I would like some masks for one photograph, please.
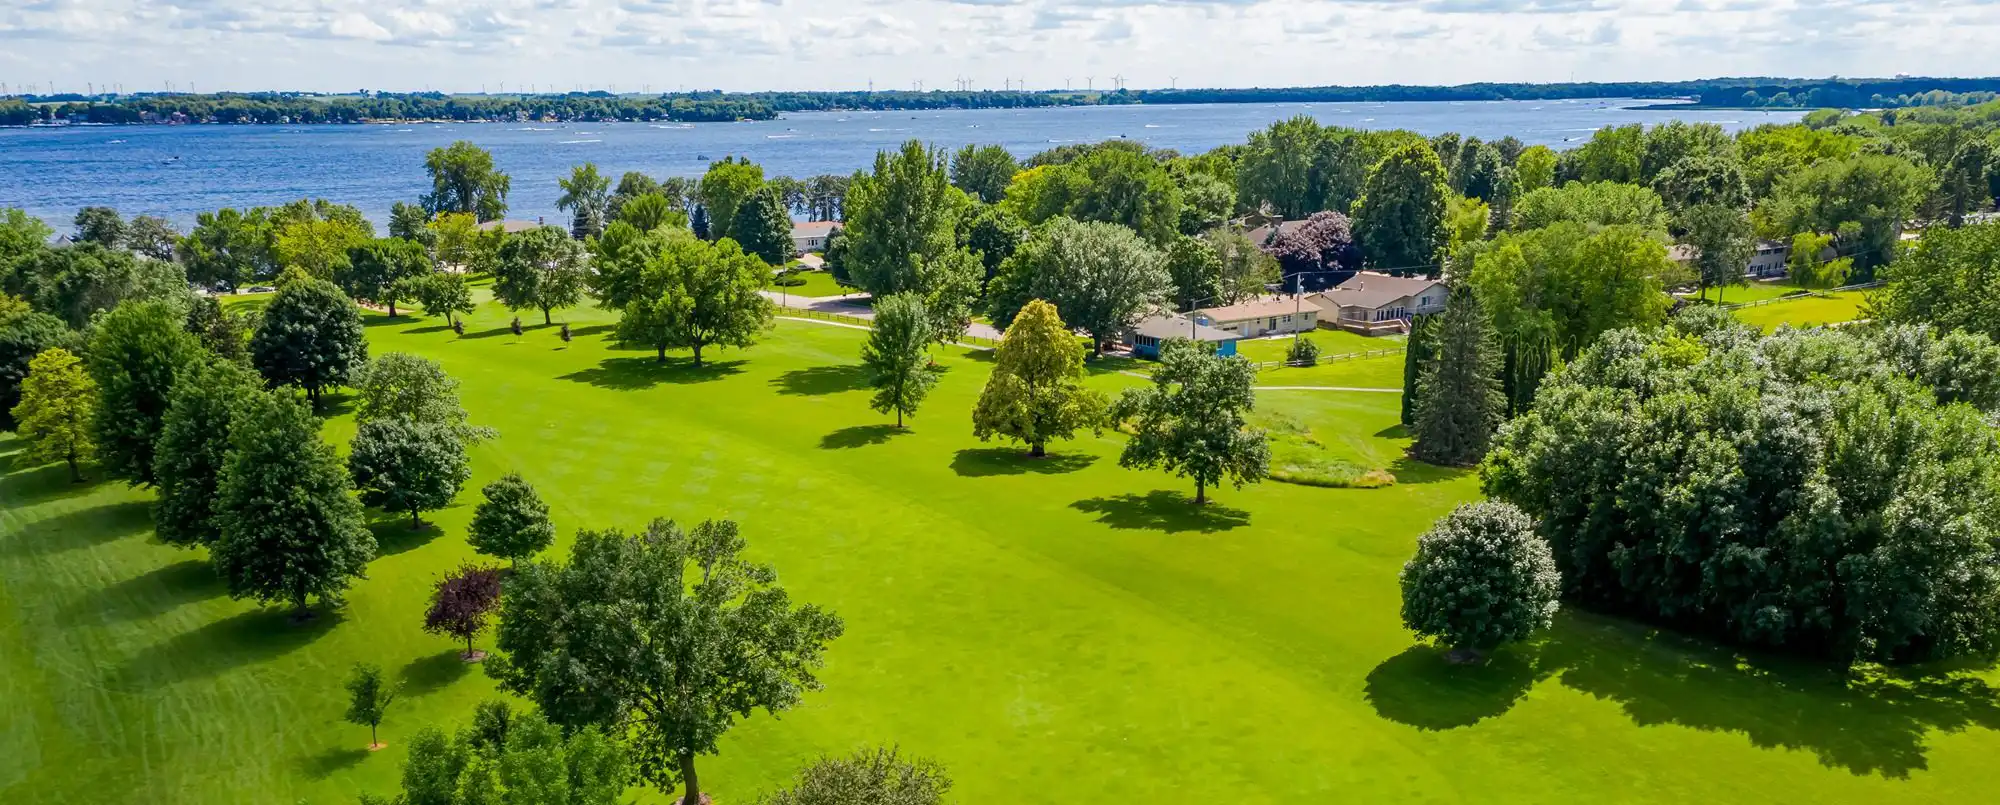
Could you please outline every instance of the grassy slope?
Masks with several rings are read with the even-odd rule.
[[[1401,348],[1405,340],[1399,336],[1368,337],[1345,331],[1320,329],[1305,334],[1319,346],[1321,357]],[[1292,335],[1238,341],[1238,354],[1250,360],[1259,362],[1282,361],[1287,359],[1293,340]]]
[[[370,320],[373,351],[410,350],[437,357],[461,380],[476,422],[498,428],[501,438],[476,448],[474,487],[514,468],[548,496],[565,539],[578,527],[637,526],[650,517],[734,517],[799,598],[827,604],[848,619],[819,693],[779,721],[760,715],[731,732],[702,775],[725,802],[742,802],[815,753],[889,741],[948,764],[963,802],[997,802],[1044,790],[1066,801],[1403,802],[1985,801],[1993,787],[2000,715],[1986,686],[1860,693],[1822,671],[1758,664],[1596,617],[1566,616],[1547,639],[1478,668],[1448,668],[1398,626],[1395,573],[1430,520],[1476,491],[1471,478],[1434,471],[1384,490],[1330,490],[1275,484],[1222,492],[1206,512],[1188,509],[1180,480],[1117,468],[1115,434],[1057,445],[1058,457],[1034,464],[969,438],[966,416],[986,370],[977,357],[946,356],[950,372],[909,432],[896,433],[867,408],[854,362],[861,332],[787,321],[763,344],[697,372],[680,363],[655,368],[648,353],[608,351],[593,326],[567,347],[540,327],[518,340],[504,331],[505,313],[489,307],[474,315],[464,340],[430,322]],[[0,803],[341,802],[392,786],[408,735],[422,723],[461,720],[492,684],[450,658],[454,645],[417,629],[429,581],[470,555],[461,538],[476,492],[432,518],[440,528],[414,537],[385,515],[384,550],[340,616],[303,629],[223,595],[197,554],[159,546],[148,537],[145,493],[109,483],[70,489],[56,468],[0,467],[0,637]],[[340,723],[340,678],[355,659],[376,661],[411,686],[383,728],[388,751],[364,753],[365,730]],[[1395,397],[1347,411],[1365,442]],[[1108,388],[1137,381],[1107,372],[1091,381]],[[13,461],[19,443],[0,436],[0,463]],[[336,440],[352,432],[344,416],[328,424]],[[603,323],[601,314],[571,314],[576,325]]]
[[[1834,294],[1785,300],[1757,306],[1737,309],[1734,313],[1740,320],[1769,332],[1785,324],[1803,327],[1852,321],[1861,317],[1865,296],[1861,291],[1849,291]]]

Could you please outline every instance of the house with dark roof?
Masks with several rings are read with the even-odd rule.
[[[1443,312],[1449,297],[1449,287],[1438,281],[1417,277],[1400,277],[1364,272],[1357,274],[1330,290],[1306,297],[1306,301],[1321,311],[1320,324],[1330,329],[1342,329],[1368,336],[1407,333],[1409,320],[1414,316]]]
[[[1215,353],[1224,356],[1234,356],[1237,352],[1237,334],[1199,324],[1184,316],[1160,314],[1145,318],[1124,335],[1123,343],[1135,356],[1157,359],[1162,344],[1169,339],[1182,339],[1210,345]]]

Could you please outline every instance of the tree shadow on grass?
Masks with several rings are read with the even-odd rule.
[[[1380,430],[1373,435],[1379,438],[1402,439],[1410,438],[1410,435],[1406,427],[1402,423],[1398,423]]]
[[[684,384],[704,383],[722,379],[742,372],[743,360],[721,361],[710,361],[696,368],[690,360],[671,359],[664,364],[649,356],[642,358],[635,357],[605,358],[598,366],[564,375],[558,379],[587,383],[596,387],[614,390],[643,390],[663,383]]]
[[[819,366],[789,371],[770,382],[781,394],[801,396],[818,396],[869,388],[868,370],[864,365]]]
[[[1484,663],[1459,665],[1447,661],[1442,650],[1428,645],[1416,645],[1380,664],[1366,676],[1365,697],[1378,713],[1391,720],[1426,730],[1442,730],[1464,727],[1505,713],[1527,693],[1537,679],[1532,654],[1517,647],[1494,652]]]
[[[1069,473],[1081,470],[1093,464],[1098,458],[1091,454],[1068,453],[1051,454],[1038,458],[1029,456],[1020,450],[1005,448],[982,448],[958,450],[951,465],[953,470],[962,477],[986,477],[1003,475],[1042,474],[1048,475]]]
[[[1477,472],[1476,468],[1448,467],[1426,463],[1407,456],[1401,456],[1394,460],[1389,468],[1389,472],[1394,476],[1398,484],[1422,484],[1457,480]]]
[[[895,436],[910,432],[891,424],[879,424],[848,427],[834,431],[823,436],[820,443],[820,449],[850,449],[885,443]]]
[[[58,622],[65,626],[97,622],[139,620],[163,613],[184,605],[212,599],[227,594],[226,586],[210,563],[195,559],[186,559],[107,586],[95,588],[87,595],[58,613]]]
[[[442,324],[417,328],[402,331],[402,334],[413,335],[422,335],[448,331],[452,329],[450,325]]]
[[[443,534],[443,528],[433,521],[427,521],[419,528],[412,529],[407,513],[371,521],[368,526],[377,541],[377,557],[398,555],[423,547]]]
[[[368,758],[371,753],[364,747],[329,749],[318,755],[301,759],[300,770],[315,781],[323,780],[335,774],[355,767]]]
[[[279,606],[258,608],[166,638],[138,651],[116,673],[115,682],[118,688],[150,690],[216,676],[244,666],[265,662],[299,649],[334,630],[345,618],[339,609],[323,604],[314,608],[315,617],[303,623],[293,621],[289,607]]]
[[[616,325],[604,324],[575,328],[572,329],[572,338],[578,338],[610,332],[614,330]]]
[[[94,490],[105,481],[103,474],[87,466],[83,469],[87,479],[82,483],[72,482],[67,465],[61,462],[37,466],[26,463],[24,454],[0,459],[0,503],[8,507],[24,507],[59,498],[84,495]]]
[[[116,503],[67,511],[36,521],[0,542],[0,554],[16,556],[49,555],[107,544],[151,530],[151,504],[146,501],[124,501]]]
[[[444,689],[468,674],[473,665],[461,659],[460,650],[455,648],[441,653],[417,659],[405,666],[401,672],[401,682],[404,692],[413,696],[421,696]]]
[[[1246,511],[1214,503],[1195,505],[1190,497],[1168,490],[1158,490],[1144,495],[1129,494],[1080,500],[1071,504],[1072,508],[1098,515],[1097,521],[1116,529],[1155,530],[1171,534],[1193,532],[1208,534],[1232,530],[1249,524],[1250,516]]]

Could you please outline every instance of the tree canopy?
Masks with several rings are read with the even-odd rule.
[[[20,401],[12,409],[18,435],[28,444],[24,465],[55,461],[66,462],[72,482],[82,482],[81,465],[92,458],[96,451],[92,425],[97,405],[96,387],[79,359],[65,349],[55,346],[33,357],[22,387]]]
[[[1255,366],[1242,358],[1218,356],[1185,339],[1172,339],[1161,348],[1161,366],[1152,374],[1153,386],[1126,390],[1110,409],[1110,420],[1129,428],[1133,434],[1120,456],[1120,465],[1129,468],[1159,468],[1196,481],[1195,504],[1207,503],[1207,489],[1229,481],[1237,487],[1261,481],[1268,473],[1269,453],[1267,434],[1247,426],[1245,414],[1254,408]]]
[[[542,226],[508,238],[501,248],[493,288],[494,297],[512,310],[539,309],[544,313],[545,325],[552,323],[551,310],[576,306],[581,301],[588,273],[585,247],[559,227]]]
[[[303,389],[316,407],[324,390],[344,384],[367,359],[365,332],[357,306],[330,282],[314,279],[287,284],[279,289],[263,313],[251,340],[251,361],[272,386],[292,385]]]
[[[995,353],[995,366],[973,412],[974,435],[983,442],[997,436],[1027,444],[1030,457],[1043,457],[1050,439],[1072,439],[1077,430],[1099,428],[1107,405],[1103,395],[1081,386],[1084,349],[1061,319],[1054,305],[1038,299],[1027,304],[1009,325]]]
[[[759,258],[744,253],[732,239],[712,243],[682,236],[669,238],[641,268],[616,329],[619,340],[654,347],[659,361],[665,362],[667,348],[692,350],[695,367],[701,366],[703,349],[711,345],[747,347],[771,324],[773,303],[760,294],[770,270]]]
[[[466,140],[459,140],[447,147],[434,149],[427,154],[425,165],[432,181],[432,191],[422,198],[422,207],[434,217],[450,213],[472,214],[480,222],[497,221],[505,215],[511,179],[496,169],[491,153]]]
[[[141,486],[154,484],[154,452],[176,382],[200,359],[202,351],[197,340],[183,329],[183,310],[165,301],[124,303],[97,322],[89,342],[87,365],[98,394],[93,433],[101,466],[107,473]]]
[[[1020,311],[1035,299],[1054,305],[1062,320],[1091,334],[1094,344],[1105,344],[1164,301],[1172,286],[1163,254],[1127,228],[1112,224],[1056,218],[1044,224],[1004,263],[988,289],[988,315],[998,327],[1010,327]]]

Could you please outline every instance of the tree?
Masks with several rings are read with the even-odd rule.
[[[1172,297],[1180,310],[1192,310],[1202,300],[1217,300],[1216,304],[1226,304],[1222,287],[1222,260],[1215,250],[1203,239],[1184,235],[1176,239],[1166,250],[1163,263],[1172,284]]]
[[[1843,255],[1852,256],[1864,279],[1872,277],[1874,269],[1891,261],[1899,234],[1935,180],[1929,171],[1897,156],[1863,155],[1841,160],[1824,160],[1784,178],[1771,198],[1758,209],[1767,232],[1786,234],[1809,231],[1840,233],[1846,225],[1855,235],[1836,239],[1836,246]]]
[[[306,406],[285,391],[265,391],[245,398],[231,420],[230,443],[216,497],[222,530],[209,552],[232,597],[292,603],[295,620],[307,617],[307,596],[335,602],[353,578],[365,578],[366,564],[376,555],[375,539],[363,523],[361,504],[353,496],[351,482],[335,450],[320,439],[318,423]]]
[[[1515,160],[1515,174],[1519,192],[1524,194],[1554,184],[1557,156],[1554,151],[1545,146],[1537,145],[1522,150]]]
[[[356,663],[345,685],[349,695],[349,706],[344,717],[349,723],[371,727],[370,751],[376,750],[386,746],[378,740],[377,730],[396,694],[389,686],[379,666],[368,663]]]
[[[731,237],[737,241],[745,252],[755,255],[772,267],[782,266],[791,260],[794,253],[794,245],[791,238],[792,222],[775,188],[767,187],[753,194],[739,205],[735,219],[730,227]]]
[[[103,206],[87,206],[79,209],[74,219],[75,229],[71,237],[76,243],[92,243],[110,249],[122,248],[126,240],[126,223],[115,209]]]
[[[1730,157],[1713,154],[1702,154],[1682,159],[1668,166],[1653,179],[1652,187],[1671,211],[1682,212],[1703,205],[1715,205],[1742,211],[1751,207],[1750,188],[1739,161]]]
[[[1073,163],[1046,169],[1057,175],[1056,183],[1064,192],[1050,194],[1044,203],[1065,202],[1055,213],[1082,220],[1117,224],[1132,229],[1152,244],[1166,244],[1179,230],[1182,202],[1179,189],[1162,165],[1150,155],[1119,148],[1099,148]],[[1043,215],[1032,220],[1040,221],[1052,216]]]
[[[1749,262],[1757,247],[1750,220],[1739,209],[1711,204],[1702,204],[1688,209],[1681,217],[1682,226],[1686,232],[1683,241],[1694,253],[1693,267],[1703,295],[1710,286],[1718,289],[1717,303],[1722,302],[1722,290],[1729,286],[1744,284]]]
[[[436,271],[423,276],[410,288],[411,295],[427,314],[447,318],[447,325],[455,324],[458,316],[471,313],[476,309],[469,286],[461,274],[444,271]]]
[[[428,633],[448,636],[465,641],[466,647],[460,658],[467,662],[474,662],[484,658],[484,653],[473,649],[473,639],[486,629],[489,616],[500,603],[502,592],[501,569],[494,567],[483,567],[467,563],[435,584],[431,604],[425,615],[424,630]]]
[[[2000,223],[1984,223],[1953,230],[1941,228],[1928,229],[1915,247],[1888,268],[1885,288],[1869,302],[1876,318],[1898,323],[1922,324],[1977,333],[2000,340],[2000,298],[1991,289],[2000,288]],[[1795,244],[1794,256],[1800,255],[1799,244]]]
[[[1576,165],[1576,179],[1586,182],[1608,182],[1635,184],[1644,182],[1645,138],[1643,125],[1633,125],[1614,127],[1609,126],[1598,129],[1587,142],[1573,152]]]
[[[407,298],[413,289],[412,282],[432,274],[435,270],[427,250],[416,242],[396,238],[385,238],[368,241],[350,248],[347,255],[346,267],[335,275],[335,280],[349,296],[385,304],[390,318],[397,316],[396,305],[399,298]]]
[[[426,156],[426,169],[432,181],[432,192],[423,196],[421,202],[425,210],[433,216],[455,213],[473,214],[480,223],[499,220],[507,210],[507,195],[512,181],[507,175],[496,170],[491,153],[466,140],[460,140],[445,148],[434,149]]]
[[[1792,281],[1802,287],[1823,289],[1839,287],[1846,284],[1852,272],[1852,258],[1846,257],[1824,259],[1835,236],[1827,234],[1811,232],[1802,232],[1793,236],[1787,259],[1787,272]]]
[[[997,326],[1009,327],[1019,311],[1033,299],[1053,304],[1063,320],[1088,332],[1098,349],[1163,302],[1172,286],[1163,255],[1126,227],[1098,222],[1082,223],[1059,217],[1048,222],[1004,264],[988,290],[988,314]]]
[[[436,246],[436,237],[431,225],[431,215],[420,206],[398,201],[392,204],[388,227],[390,237],[418,244],[428,250]]]
[[[34,254],[47,249],[49,239],[55,235],[54,230],[41,220],[30,215],[17,207],[0,207],[0,280],[5,280],[10,276],[16,264]]]
[[[1407,430],[1414,427],[1416,404],[1420,397],[1420,382],[1423,376],[1423,371],[1436,357],[1435,339],[1437,315],[1414,315],[1409,324],[1404,353],[1405,359],[1399,421]],[[1460,293],[1469,292],[1461,288]]]
[[[607,202],[609,215],[614,220],[623,216],[625,206],[638,198],[650,195],[658,195],[676,207],[681,206],[677,200],[666,199],[662,185],[658,180],[638,171],[629,171],[621,175]]]
[[[1340,212],[1322,211],[1313,214],[1296,226],[1280,228],[1261,247],[1264,253],[1275,259],[1284,277],[1330,271],[1352,271],[1360,268],[1360,254],[1351,231],[1351,220]],[[1319,273],[1309,284],[1323,285],[1333,277]],[[1247,295],[1262,294],[1261,285]],[[1293,287],[1305,287],[1288,280],[1286,284]],[[1250,290],[1239,288],[1240,293]]]
[[[549,518],[549,509],[533,488],[517,473],[509,473],[481,489],[484,499],[476,508],[468,530],[468,542],[478,553],[507,559],[513,564],[542,550],[552,543],[555,533]]]
[[[365,332],[357,306],[331,283],[317,279],[288,284],[280,289],[265,310],[251,339],[251,362],[272,386],[293,385],[302,388],[316,408],[323,390],[343,384],[367,359]]]
[[[1180,234],[1195,235],[1213,230],[1224,225],[1235,208],[1237,196],[1235,187],[1223,179],[1205,172],[1191,171],[1176,177],[1182,202],[1178,227]]]
[[[256,208],[242,211],[225,208],[212,213],[204,212],[197,215],[196,224],[178,244],[177,251],[189,281],[199,286],[234,288],[260,277],[273,276],[277,270],[277,261],[271,250],[274,234],[266,209]]]
[[[988,205],[980,208],[977,214],[963,221],[964,231],[960,238],[961,245],[978,256],[984,270],[984,280],[989,281],[996,275],[1002,262],[1013,254],[1028,236],[1028,226],[1004,207],[996,205]],[[830,265],[833,250],[830,236],[827,251]]]
[[[1492,318],[1502,339],[1520,346],[1548,342],[1567,360],[1607,330],[1630,326],[1653,326],[1663,321],[1672,302],[1662,290],[1681,273],[1668,257],[1666,247],[1650,232],[1624,224],[1593,230],[1579,223],[1565,222],[1544,228],[1502,234],[1473,250],[1464,276]]]
[[[232,361],[208,360],[192,368],[173,388],[155,452],[153,473],[158,482],[158,496],[153,508],[155,531],[161,541],[174,546],[191,547],[213,543],[222,528],[218,492],[231,441],[231,426],[241,402],[260,391],[259,378],[248,368]]]
[[[732,227],[741,204],[765,186],[763,168],[747,158],[726,157],[712,163],[700,181],[695,193],[705,214],[709,232],[702,235],[705,239],[716,240],[733,235]]]
[[[348,466],[363,504],[389,511],[409,511],[412,530],[422,528],[421,511],[441,509],[452,502],[471,473],[462,438],[451,426],[399,416],[369,419],[360,423],[349,451]]]
[[[1188,341],[1173,338],[1162,347],[1160,368],[1153,373],[1153,386],[1127,390],[1111,408],[1110,421],[1128,424],[1134,434],[1120,455],[1120,466],[1133,469],[1157,467],[1197,482],[1196,505],[1207,503],[1206,489],[1228,481],[1237,487],[1261,481],[1268,474],[1269,452],[1266,433],[1246,426],[1244,414],[1254,407],[1255,366],[1242,358],[1217,356]]]
[[[159,261],[174,261],[181,235],[167,220],[156,216],[140,215],[133,218],[127,227],[122,245],[143,258]]]
[[[1370,266],[1398,275],[1421,274],[1436,276],[1450,238],[1444,222],[1451,190],[1445,183],[1444,167],[1428,146],[1414,142],[1395,151],[1370,170],[1354,209],[1354,235],[1360,242]]]
[[[473,723],[451,738],[435,727],[425,727],[411,737],[399,795],[386,801],[363,795],[362,805],[618,805],[632,774],[624,749],[595,727],[566,731],[535,711],[513,715],[502,701],[492,700],[481,704]],[[485,718],[488,714],[505,715],[501,719]]]
[[[184,329],[195,337],[203,348],[218,358],[245,364],[249,361],[248,343],[251,313],[226,309],[212,296],[197,296],[192,299],[184,321]]]
[[[285,222],[277,226],[272,248],[273,255],[279,265],[300,268],[314,278],[332,280],[345,274],[351,267],[351,251],[369,243],[369,232],[348,220],[311,217]]]
[[[1429,463],[1452,466],[1468,466],[1484,458],[1496,428],[1504,419],[1506,400],[1500,385],[1500,356],[1492,323],[1474,292],[1453,293],[1446,310],[1436,321],[1427,346],[1435,354],[1421,367],[1417,400],[1413,408],[1413,455]]]
[[[1563,222],[1579,223],[1591,228],[1620,225],[1632,225],[1663,233],[1668,229],[1669,218],[1666,207],[1659,194],[1646,187],[1628,184],[1572,182],[1558,187],[1541,188],[1525,195],[1515,204],[1509,225],[1517,231],[1548,227]]]
[[[610,218],[610,179],[599,174],[594,162],[573,167],[570,177],[557,181],[563,191],[556,203],[557,208],[571,212],[572,216],[571,234],[578,240],[600,234]]]
[[[363,365],[354,375],[353,384],[357,392],[356,421],[362,424],[373,420],[407,417],[416,422],[441,425],[471,442],[491,436],[488,430],[467,425],[468,416],[460,401],[458,381],[446,373],[437,361],[407,353],[386,353]]]
[[[940,371],[930,360],[928,348],[934,338],[923,299],[910,294],[897,294],[878,300],[874,307],[875,315],[868,340],[862,348],[862,359],[870,374],[870,383],[877,391],[871,401],[871,408],[879,413],[895,412],[899,429],[906,414],[912,416],[938,378]]]
[[[973,413],[974,435],[984,442],[998,435],[1028,445],[1030,457],[1044,457],[1048,440],[1071,438],[1078,429],[1091,428],[1094,432],[1101,424],[1106,403],[1102,395],[1081,387],[1083,349],[1051,304],[1038,300],[1029,303],[1008,327],[995,354],[995,367]]]
[[[968,144],[954,154],[950,168],[950,181],[954,187],[986,204],[997,204],[1004,196],[1008,184],[1020,168],[1012,154],[1005,147],[997,145],[979,146]]]
[[[10,429],[14,427],[10,412],[20,400],[22,384],[31,370],[32,360],[47,349],[62,348],[74,354],[84,352],[84,337],[69,329],[59,318],[29,309],[22,303],[20,312],[0,316],[0,425]],[[0,294],[0,304],[16,299]]]
[[[766,795],[758,800],[758,805],[942,805],[953,783],[940,764],[924,758],[904,759],[895,748],[862,749],[847,757],[823,756],[800,771],[789,787]]]
[[[1550,626],[1560,606],[1561,580],[1548,544],[1536,533],[1534,520],[1511,504],[1492,500],[1460,505],[1420,537],[1417,552],[1400,573],[1403,625],[1422,637],[1434,639],[1450,647],[1454,661],[1468,662],[1503,644],[1521,641]]]
[[[62,248],[40,248],[16,262],[12,275],[0,275],[0,291],[21,295],[36,309],[60,317],[70,328],[87,329],[97,315],[130,301],[161,300],[184,306],[189,291],[184,272],[178,264],[139,258],[126,251],[85,243]]]
[[[667,348],[690,348],[693,352],[694,366],[701,366],[703,348],[712,345],[747,347],[770,325],[773,304],[760,294],[770,269],[757,258],[743,253],[733,240],[710,243],[682,237],[669,239],[654,259],[643,267],[634,296],[625,307],[616,329],[619,340],[655,347],[659,362],[664,362]]]
[[[87,351],[87,365],[99,395],[92,432],[101,466],[108,474],[141,485],[153,485],[154,447],[160,433],[172,391],[178,378],[200,358],[200,344],[182,328],[182,311],[163,301],[125,303],[98,321]]]
[[[828,644],[844,631],[840,618],[811,604],[794,606],[771,568],[744,560],[745,541],[732,521],[706,521],[691,530],[657,519],[640,535],[627,535],[616,530],[579,533],[568,564],[533,562],[509,582],[497,642],[502,657],[487,667],[505,689],[534,700],[553,721],[570,728],[596,724],[628,739],[642,776],[664,793],[677,782],[685,786],[684,805],[699,805],[701,797],[695,762],[698,755],[716,753],[721,735],[756,707],[775,713],[794,706],[804,693],[821,687],[815,675]]]
[[[509,238],[500,250],[499,264],[493,289],[494,297],[512,310],[537,307],[544,313],[545,325],[552,324],[551,310],[571,307],[581,302],[588,270],[585,249],[581,243],[559,228],[543,226]]]
[[[72,482],[82,482],[81,463],[90,459],[95,452],[91,426],[97,405],[96,387],[76,357],[65,349],[58,347],[46,350],[33,359],[23,384],[20,401],[10,412],[17,423],[17,432],[28,445],[23,466],[58,460],[66,461]]]
[[[956,250],[956,228],[970,203],[968,197],[949,184],[944,154],[912,139],[894,154],[878,151],[872,175],[857,178],[847,196],[843,267],[856,285],[878,297],[912,290],[927,294],[940,283],[931,270],[942,256]]]
[[[445,213],[436,218],[428,225],[434,235],[436,263],[442,267],[468,273],[490,273],[497,267],[499,248],[505,240],[505,232],[501,227],[482,228],[474,215],[466,213]]]
[[[641,232],[650,232],[668,227],[679,229],[689,227],[687,213],[663,194],[653,193],[632,198],[621,205],[615,217],[616,221],[627,223]]]

